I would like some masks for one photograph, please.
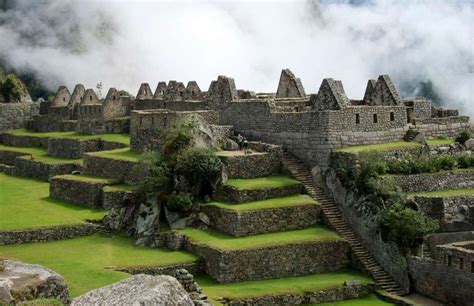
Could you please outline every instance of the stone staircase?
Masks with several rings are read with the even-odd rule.
[[[287,170],[289,170],[294,177],[303,183],[308,194],[321,204],[321,208],[329,223],[341,236],[347,240],[356,256],[375,280],[378,285],[389,293],[401,296],[407,294],[381,266],[377,262],[363,245],[347,223],[343,218],[336,203],[320,187],[315,184],[310,171],[301,161],[289,153],[284,152],[283,157],[283,163]]]

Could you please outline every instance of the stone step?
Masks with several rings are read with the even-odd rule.
[[[238,282],[242,281],[270,279],[321,273],[334,271],[347,266],[350,262],[350,246],[334,232],[324,227],[314,227],[306,229],[235,238],[210,230],[202,231],[197,229],[189,228],[177,231],[178,235],[184,236],[184,248],[204,258],[206,273],[220,283]]]
[[[252,152],[246,155],[244,151],[238,151],[221,151],[216,153],[224,164],[228,174],[229,178],[253,178],[269,176],[280,171],[281,167],[281,159],[278,151],[272,152]]]
[[[320,219],[320,207],[312,198],[307,195],[294,195],[286,197],[269,199],[261,201],[255,201],[237,205],[226,203],[214,202],[201,206],[202,211],[210,218],[210,225],[214,228],[222,232],[238,237],[265,233],[307,228],[318,223]]]
[[[217,191],[214,197],[215,201],[230,203],[243,203],[252,201],[256,201],[298,194],[303,193],[303,185],[298,181],[292,178],[285,176],[268,176],[270,177],[265,177],[249,179],[230,179]]]
[[[123,148],[121,149],[87,153],[83,155],[84,163],[84,173],[88,175],[102,177],[108,177],[118,179],[123,181],[125,180],[130,183],[137,181],[139,174],[133,172],[135,165],[139,162],[140,152],[131,151],[129,148]]]
[[[50,195],[51,197],[71,202],[77,204],[93,208],[103,208],[103,187],[119,183],[115,179],[95,177],[84,175],[62,175],[51,178],[50,183]]]

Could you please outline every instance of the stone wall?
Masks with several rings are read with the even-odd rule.
[[[131,206],[138,206],[141,202],[145,202],[141,195],[135,192],[127,190],[107,190],[107,188],[104,188],[103,193],[103,208],[108,210],[112,208],[119,208]]]
[[[48,146],[48,142],[49,138],[47,137],[22,136],[9,133],[4,133],[2,134],[1,135],[1,140],[5,145],[19,147],[42,147],[47,148]]]
[[[443,189],[453,189],[474,187],[474,170],[455,170],[453,171],[444,171],[437,173],[432,173],[408,175],[389,175],[381,177],[380,180],[384,181],[384,180],[393,182],[400,187],[402,192],[422,192],[435,191]]]
[[[266,209],[243,211],[236,211],[218,207],[211,205],[204,205],[200,208],[210,219],[211,226],[223,232],[237,237],[272,232],[276,232],[289,230],[306,228],[318,223],[320,214],[320,206],[315,204],[311,204],[275,209]]]
[[[128,180],[131,173],[133,169],[137,162],[126,160],[100,156],[93,153],[89,153],[84,155],[84,172],[89,175],[101,177],[106,177],[118,179],[123,181]]]
[[[346,189],[337,176],[336,171],[331,169],[326,172],[324,184],[336,203],[339,207],[343,217],[358,237],[365,237],[360,240],[374,258],[394,279],[404,290],[408,290],[410,284],[408,276],[408,266],[405,257],[400,251],[396,243],[384,240],[381,235],[380,226],[383,211],[374,209],[374,204],[364,198],[360,198],[351,190]]]
[[[16,159],[14,163],[15,168],[13,174],[15,175],[32,178],[39,179],[45,181],[49,181],[50,178],[58,175],[69,174],[74,171],[78,170],[80,171],[83,167],[78,163],[47,163],[39,161],[33,160],[31,156],[24,156]]]
[[[33,116],[38,115],[39,111],[39,104],[35,103],[0,103],[0,133],[6,131],[10,129],[22,128],[26,127],[28,121],[32,120]]]
[[[415,126],[419,131],[424,133],[427,138],[441,136],[455,137],[459,135],[461,131],[470,129],[469,117],[465,116],[460,116],[458,117],[452,117],[436,118],[426,119],[419,122],[415,119]]]
[[[134,275],[137,274],[160,275],[169,275],[174,277],[176,274],[176,270],[185,269],[190,273],[194,275],[200,274],[203,270],[203,265],[202,261],[196,261],[196,262],[167,266],[148,267],[142,266],[144,267],[135,267],[119,268],[115,270],[118,271],[123,272]]]
[[[225,185],[220,188],[216,193],[214,197],[216,201],[220,201],[232,203],[243,203],[245,202],[262,200],[270,198],[281,197],[289,195],[298,194],[303,193],[303,185],[299,184],[294,185],[280,188],[269,188],[247,189],[239,189],[231,186]]]
[[[31,156],[30,154],[18,152],[16,151],[0,150],[0,164],[14,166],[15,161],[17,157],[24,156]]]
[[[203,245],[195,244],[187,238],[184,244],[185,249],[198,255],[204,258],[205,262],[205,272],[219,282],[223,283],[289,277],[335,271],[349,265],[350,261],[349,259],[350,247],[345,241],[310,242],[295,244],[291,244],[241,250],[223,250],[213,249]]]
[[[219,155],[219,157],[223,163],[230,178],[251,178],[268,176],[277,173],[281,168],[281,160],[279,155],[263,152],[254,152],[247,155]]]
[[[70,239],[105,231],[104,227],[90,223],[86,223],[79,225],[65,225],[32,229],[17,230],[9,231],[0,231],[0,245],[17,244],[52,241]]]
[[[363,285],[343,286],[319,290],[315,292],[308,291],[301,294],[264,295],[266,296],[243,299],[228,299],[224,298],[223,301],[225,305],[233,306],[254,305],[299,305],[327,303],[360,298],[365,296],[374,291],[375,287],[373,284]]]
[[[88,152],[92,152],[117,149],[127,147],[124,144],[115,142],[105,141],[101,140],[100,138],[88,140],[80,140],[69,138],[48,138],[48,155],[49,155],[67,158],[82,158],[84,153]]]
[[[51,197],[67,201],[84,206],[95,208],[102,208],[102,199],[103,187],[110,184],[103,182],[85,181],[69,179],[62,176],[57,176],[50,179],[50,195]]]
[[[139,110],[162,109],[166,109],[172,111],[191,111],[204,110],[209,109],[208,103],[204,101],[166,101],[162,99],[149,99],[147,100],[135,100],[133,107],[134,110]]]

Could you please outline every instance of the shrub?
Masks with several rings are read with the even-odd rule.
[[[474,165],[474,157],[470,155],[462,155],[457,158],[457,161],[459,168],[466,168],[473,167]]]
[[[455,168],[457,164],[456,158],[452,156],[441,156],[436,159],[435,158],[435,162],[439,164],[439,168],[445,170],[451,170]]]
[[[1,94],[3,95],[7,102],[9,102],[8,98],[9,99],[12,98],[16,100],[20,98],[21,94],[21,87],[19,82],[16,76],[12,74],[8,74],[5,78],[1,87]]]
[[[148,193],[161,194],[169,192],[172,187],[172,175],[167,163],[162,156],[157,153],[151,152],[143,153],[137,165],[134,167],[133,171],[136,175],[141,177],[139,185],[140,190],[144,193]]]
[[[192,133],[193,125],[191,121],[180,121],[173,127],[169,129],[164,132],[164,142],[163,151],[166,156],[175,156],[183,151],[191,145],[192,141]]]
[[[195,186],[200,190],[200,195],[210,194],[214,191],[213,188],[220,179],[223,165],[219,158],[210,150],[201,148],[189,148],[180,155],[178,157],[176,167],[177,173],[183,176],[188,181],[190,185]]]
[[[424,236],[437,230],[439,227],[438,221],[432,219],[424,215],[422,212],[411,209],[399,203],[397,203],[386,210],[383,217],[382,226],[388,231],[390,239],[398,243],[401,247],[410,248],[416,247],[422,243]]]
[[[471,136],[469,131],[468,130],[464,130],[456,137],[455,141],[459,143],[464,144]]]
[[[166,206],[171,210],[176,211],[180,211],[185,212],[189,211],[192,208],[193,204],[192,199],[189,195],[178,193],[180,194],[172,193],[168,198]]]

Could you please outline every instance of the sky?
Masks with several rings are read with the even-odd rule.
[[[276,92],[281,69],[289,68],[301,79],[308,94],[317,92],[323,78],[341,79],[349,99],[362,99],[368,78],[374,79],[381,74],[389,74],[404,97],[418,95],[420,82],[431,81],[447,107],[458,107],[474,117],[474,1],[441,0],[357,1],[304,0],[280,1],[217,1],[85,0],[17,0],[0,13],[0,56],[16,69],[33,72],[53,91],[62,83],[71,89],[77,82],[92,88],[100,81],[106,89],[113,86],[135,94],[141,82],[148,82],[153,89],[159,81],[177,80],[185,83],[190,80],[196,80],[203,91],[207,90],[211,81],[221,75],[233,77],[238,88],[262,92]]]

